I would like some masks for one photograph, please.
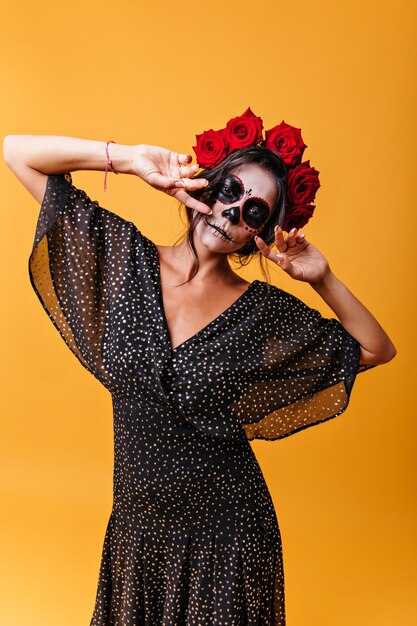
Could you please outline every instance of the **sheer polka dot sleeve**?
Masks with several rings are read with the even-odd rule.
[[[71,173],[49,175],[38,219],[33,247],[29,259],[29,274],[32,285],[44,308],[70,349],[84,366],[112,392],[112,382],[104,363],[102,350],[108,314],[123,295],[124,284],[132,263],[133,240],[140,246],[140,234],[132,223],[101,207],[97,201],[91,200],[85,192],[72,184]]]
[[[262,329],[258,337],[258,348],[252,351],[248,365],[249,376],[241,375],[240,394],[231,408],[242,424],[248,438],[272,440],[288,436],[303,429],[330,419],[344,412],[348,405],[351,392],[357,374],[376,366],[359,364],[360,343],[347,332],[338,319],[323,317],[318,310],[311,308],[291,294],[272,285],[268,306],[260,324]]]

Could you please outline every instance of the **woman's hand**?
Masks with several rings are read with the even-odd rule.
[[[209,182],[204,178],[191,178],[200,168],[196,165],[189,165],[192,159],[191,155],[171,151],[162,147],[140,144],[136,149],[132,164],[133,173],[156,189],[164,192],[174,197],[187,206],[203,213],[211,214],[211,209],[205,204],[191,197],[185,190],[196,190],[206,186]]]
[[[259,249],[263,255],[278,265],[294,279],[307,282],[311,284],[320,282],[331,270],[327,261],[317,248],[307,241],[303,233],[299,232],[294,228],[290,231],[285,240],[281,227],[275,227],[275,244],[279,251],[279,254],[271,249],[260,237],[255,237],[255,241]]]

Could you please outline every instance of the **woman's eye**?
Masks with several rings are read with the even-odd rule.
[[[226,194],[231,194],[231,189],[229,187],[225,186],[224,185],[223,190],[224,190]]]

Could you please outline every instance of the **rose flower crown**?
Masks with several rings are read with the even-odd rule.
[[[302,162],[303,153],[307,146],[304,142],[301,135],[301,129],[288,124],[284,121],[270,129],[265,131],[265,139],[262,134],[263,126],[263,120],[252,112],[250,106],[242,115],[229,120],[224,128],[219,130],[210,129],[196,136],[196,146],[193,146],[199,168],[213,168],[234,152],[249,146],[263,146],[279,155],[286,165],[287,173],[285,182],[286,202],[286,216],[282,229],[288,232],[293,228],[301,229],[312,217],[315,207],[313,203],[317,191],[320,186],[319,177],[320,172],[310,165],[310,160]]]

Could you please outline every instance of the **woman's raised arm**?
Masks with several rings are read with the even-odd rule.
[[[40,204],[44,196],[48,174],[59,174],[83,169],[94,170],[105,170],[106,162],[104,146],[104,142],[66,136],[46,135],[7,135],[3,141],[3,153],[5,162],[24,186]],[[128,173],[133,146],[118,145],[111,157],[116,171]]]
[[[262,254],[274,262],[293,278],[310,284],[332,309],[347,332],[353,336],[361,346],[360,363],[364,365],[370,364],[374,365],[386,363],[394,358],[397,352],[393,343],[374,316],[333,273],[327,260],[321,252],[312,244],[306,240],[305,235],[294,227],[285,238],[282,229],[277,225],[275,232],[275,244],[278,249],[279,253],[272,250],[260,237],[256,237],[256,242]]]
[[[40,204],[45,192],[46,182],[48,174],[59,174],[79,170],[90,170],[105,171],[107,161],[105,149],[106,142],[66,136],[48,135],[7,135],[3,141],[3,154],[6,163],[22,183]],[[210,208],[188,195],[184,189],[194,190],[204,186],[207,182],[205,178],[191,179],[198,169],[198,165],[190,166],[191,155],[176,152],[160,147],[142,144],[134,145],[125,145],[111,142],[108,146],[109,157],[116,172],[136,175],[155,188],[175,197],[191,208],[208,213]]]

